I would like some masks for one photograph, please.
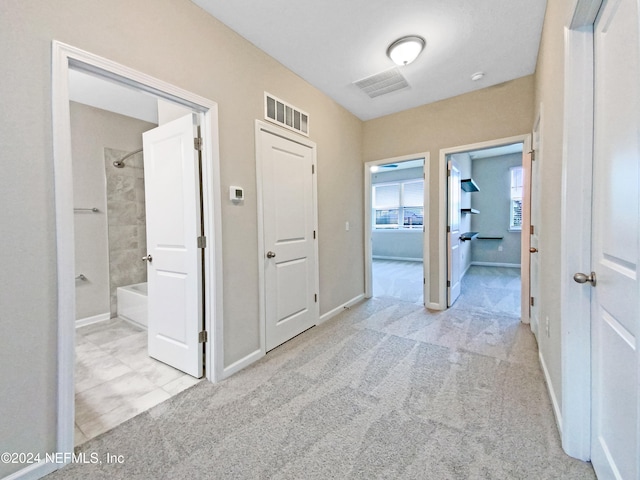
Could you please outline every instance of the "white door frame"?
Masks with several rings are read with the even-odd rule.
[[[211,336],[205,347],[207,380],[214,382],[222,379],[223,355],[222,320],[222,236],[221,225],[218,124],[217,103],[122,65],[58,41],[52,41],[52,111],[57,261],[58,340],[57,345],[58,396],[57,417],[57,452],[74,452],[74,415],[75,281],[73,195],[73,187],[68,73],[70,68],[82,69],[181,104],[199,113],[202,123],[202,132],[204,141],[203,156],[203,183],[204,207],[203,216],[208,244],[205,250],[205,280],[209,294],[205,301],[205,327]]]
[[[561,290],[560,297],[561,319],[562,417],[560,423],[562,446],[567,454],[586,461],[591,457],[591,304],[589,291],[573,281],[573,274],[590,268],[591,262],[591,202],[593,154],[593,122],[594,108],[593,99],[594,63],[593,50],[594,44],[593,25],[603,0],[576,0],[574,9],[565,21],[564,50],[564,102],[561,215]]]
[[[439,230],[439,286],[438,300],[432,308],[442,310],[447,309],[447,289],[446,285],[447,277],[447,245],[446,236],[448,199],[447,172],[447,156],[456,153],[460,153],[518,143],[523,143],[523,156],[531,149],[531,134],[521,135],[443,149],[440,149],[439,160],[440,205],[438,226]],[[528,264],[529,246],[529,235],[522,235],[521,247],[521,265]],[[527,302],[521,302],[521,321],[529,324],[529,317],[528,306],[526,310],[522,305]],[[522,274],[522,295],[528,298],[529,282]],[[525,178],[529,178],[530,172],[524,171]],[[530,227],[523,224],[523,232]],[[523,160],[523,168],[526,168],[526,164]]]
[[[412,160],[424,159],[423,169],[424,173],[423,245],[423,263],[424,287],[424,304],[429,308],[433,308],[428,297],[429,287],[429,219],[430,165],[430,155],[428,151],[414,154],[365,162],[364,167],[364,232],[365,298],[371,298],[373,295],[373,285],[372,262],[373,258],[372,249],[372,219],[371,215],[372,207],[372,194],[371,167],[394,163],[399,163]]]
[[[312,152],[312,162],[316,171],[312,176],[313,200],[313,215],[314,229],[319,237],[320,233],[318,229],[317,173],[317,148],[316,143],[296,133],[288,131],[280,127],[260,120],[255,120],[256,169],[258,225],[258,269],[259,301],[260,335],[260,350],[252,353],[247,359],[252,362],[266,354],[266,322],[265,267],[264,260],[266,256],[264,245],[264,228],[263,179],[263,160],[260,148],[260,132],[263,131],[310,148]],[[315,272],[315,291],[319,293],[319,264],[318,241],[317,238],[314,242]],[[319,313],[319,308],[317,308],[315,326],[320,322]]]

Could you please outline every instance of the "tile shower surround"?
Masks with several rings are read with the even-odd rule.
[[[146,264],[140,260],[146,253],[146,224],[143,156],[142,151],[126,159],[124,168],[115,168],[113,162],[122,158],[130,152],[116,149],[104,148],[106,180],[109,253],[110,293],[110,312],[112,317],[117,316],[117,306],[116,291],[117,287],[146,282],[147,278]]]

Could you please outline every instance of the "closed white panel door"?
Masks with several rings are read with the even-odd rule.
[[[203,374],[203,348],[199,341],[199,333],[202,327],[201,251],[198,247],[197,240],[200,233],[200,202],[198,157],[194,145],[194,121],[192,114],[143,133],[148,262],[148,348],[150,356],[198,378]]]
[[[270,350],[316,324],[318,319],[316,257],[314,233],[315,223],[315,210],[313,184],[314,157],[312,148],[261,130],[262,177],[264,245],[265,306],[266,324],[265,332],[266,350]]]
[[[459,169],[453,161],[448,160],[448,219],[447,236],[448,258],[447,292],[448,298],[448,306],[452,306],[461,293],[461,266],[460,243],[461,187],[461,175]]]
[[[596,285],[591,289],[592,297],[592,462],[600,480],[614,479],[637,480],[640,475],[639,467],[640,455],[638,439],[639,425],[638,371],[639,365],[637,346],[640,319],[638,270],[639,256],[639,227],[640,95],[639,41],[637,0],[605,0],[594,27],[595,55],[595,111],[592,256],[592,269],[596,275]]]

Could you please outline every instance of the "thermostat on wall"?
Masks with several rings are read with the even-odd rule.
[[[244,200],[244,191],[242,187],[232,186],[230,186],[230,200],[233,201],[239,202]]]

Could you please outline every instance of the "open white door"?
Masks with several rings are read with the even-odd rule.
[[[447,292],[448,306],[452,306],[459,296],[461,291],[461,270],[460,245],[460,226],[461,204],[461,176],[459,168],[452,160],[448,160],[448,214],[447,237],[448,262],[447,285]]]
[[[592,463],[599,479],[637,480],[640,476],[639,410],[640,404],[638,395],[640,367],[637,345],[640,319],[640,288],[638,266],[640,262],[640,213],[639,209],[640,119],[640,55],[638,27],[638,8],[636,0],[612,0],[604,2],[594,25],[595,85],[592,263],[591,270],[578,273],[574,279],[591,291],[592,371]]]
[[[315,157],[313,148],[260,129],[258,159],[261,165],[262,214],[263,222],[264,256],[265,341],[267,352],[316,324],[319,318],[317,268],[317,250],[315,228],[315,208],[314,181]]]
[[[529,317],[532,330],[538,336],[540,331],[539,306],[540,302],[539,291],[540,254],[538,250],[539,246],[539,239],[541,224],[540,218],[541,210],[540,185],[539,176],[541,160],[540,137],[540,123],[538,121],[534,128],[532,139],[532,152],[528,161],[531,165],[530,171],[531,175],[530,184],[531,188],[530,209],[530,232],[522,232],[523,235],[530,234],[529,265],[529,295],[530,313]],[[545,322],[545,335],[548,335],[548,326]]]
[[[203,347],[199,338],[203,323],[202,252],[198,247],[198,238],[201,234],[201,213],[198,152],[194,148],[195,129],[194,125],[195,115],[190,114],[158,127],[143,134],[147,233],[148,265],[148,348],[150,356],[199,379],[203,373]]]

